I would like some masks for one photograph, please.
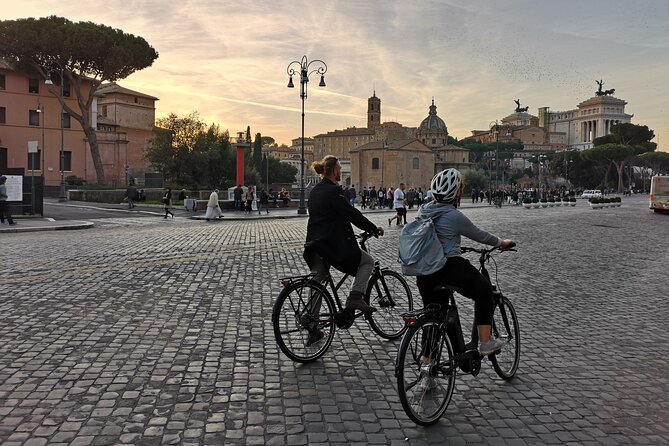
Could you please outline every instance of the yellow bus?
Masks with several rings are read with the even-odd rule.
[[[656,212],[669,211],[669,176],[654,175],[651,180],[650,193],[650,209],[652,209]]]

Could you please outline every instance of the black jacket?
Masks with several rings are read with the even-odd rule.
[[[360,252],[351,223],[361,229],[377,234],[377,226],[362,215],[360,211],[351,206],[340,187],[324,178],[310,193],[308,203],[309,217],[305,247],[305,258],[307,258],[307,251],[314,250],[330,264],[338,270],[351,275],[356,274],[360,261]]]

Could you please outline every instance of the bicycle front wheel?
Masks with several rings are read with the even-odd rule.
[[[518,368],[520,360],[520,331],[517,316],[514,308],[511,302],[501,296],[495,310],[492,325],[492,332],[494,336],[505,341],[506,345],[497,354],[489,356],[495,370],[499,377],[505,380],[510,380],[515,374]]]
[[[372,306],[376,307],[377,311],[368,316],[368,320],[372,329],[380,336],[386,339],[395,339],[400,337],[406,330],[406,325],[400,314],[413,310],[413,302],[410,288],[405,280],[401,275],[394,271],[385,269],[381,271],[381,275],[370,281],[366,295],[366,301]]]
[[[272,314],[272,321],[275,338],[280,349],[287,357],[296,362],[305,363],[313,361],[321,357],[331,345],[335,331],[334,317],[335,309],[334,302],[329,294],[313,282],[298,282],[285,287],[280,293],[275,303]]]
[[[453,394],[457,369],[453,356],[453,352],[451,344],[443,326],[431,320],[423,319],[415,323],[409,327],[402,340],[397,359],[396,366],[397,387],[401,403],[406,413],[412,421],[420,425],[430,425],[436,423],[447,409]]]

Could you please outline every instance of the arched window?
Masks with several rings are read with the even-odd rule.
[[[379,169],[379,158],[372,158],[372,169]]]
[[[412,159],[412,168],[415,169],[419,169],[419,157],[418,159],[417,157]]]

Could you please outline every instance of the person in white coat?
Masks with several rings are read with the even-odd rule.
[[[207,221],[211,220],[213,218],[219,218],[223,217],[221,209],[220,209],[218,193],[219,192],[218,188],[211,193],[207,204],[207,208],[206,212],[205,217]]]

